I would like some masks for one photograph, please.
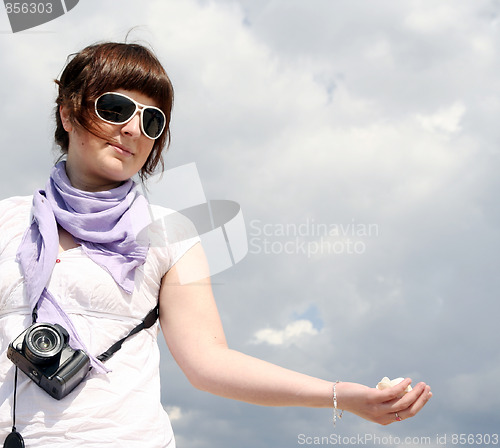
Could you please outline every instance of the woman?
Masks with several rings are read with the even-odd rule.
[[[158,322],[126,340],[114,356],[106,360],[99,355],[125,336],[159,303],[159,323],[171,353],[191,383],[199,389],[233,399],[269,406],[333,407],[337,417],[342,409],[383,425],[414,416],[431,397],[430,387],[421,382],[406,394],[410,379],[382,391],[354,383],[325,381],[288,370],[229,349],[213,297],[205,258],[198,238],[184,238],[182,225],[166,232],[157,216],[167,216],[169,211],[149,207],[130,179],[137,173],[143,180],[162,164],[162,150],[168,143],[173,90],[166,72],[151,51],[137,44],[105,43],[88,46],[70,60],[60,78],[57,102],[55,139],[66,159],[56,165],[44,191],[36,192],[33,197],[15,197],[0,202],[0,325],[2,357],[0,361],[0,419],[3,440],[10,432],[13,415],[16,427],[30,447],[62,446],[173,447],[175,443],[169,420],[160,402],[159,355],[156,341]],[[89,357],[90,373],[63,392],[57,401],[50,395],[52,386],[39,386],[21,372],[16,383],[16,367],[5,355],[12,340],[9,358],[24,357],[28,349],[20,343],[33,322],[59,323],[68,333],[70,346]],[[188,284],[183,280],[194,273],[201,280]],[[153,212],[152,223],[145,219]]]

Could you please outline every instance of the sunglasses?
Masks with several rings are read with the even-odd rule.
[[[108,123],[113,124],[120,125],[128,123],[136,114],[140,109],[140,123],[143,134],[150,139],[154,140],[160,137],[166,125],[166,117],[162,110],[156,107],[143,105],[135,101],[131,98],[123,94],[115,92],[107,92],[98,97],[95,102],[95,112],[100,119]]]

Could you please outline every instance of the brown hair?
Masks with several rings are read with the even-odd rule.
[[[94,102],[102,93],[119,89],[137,91],[154,99],[167,118],[166,126],[163,133],[155,142],[149,157],[139,173],[142,180],[153,173],[159,164],[163,170],[162,150],[170,144],[170,122],[173,103],[173,88],[170,80],[160,62],[151,50],[139,44],[107,42],[89,46],[71,57],[59,79],[55,81],[59,88],[56,104],[55,117],[56,121],[55,140],[65,155],[68,151],[69,136],[63,126],[58,107],[63,105],[69,108],[72,121],[98,137],[107,138],[100,129],[94,109]]]

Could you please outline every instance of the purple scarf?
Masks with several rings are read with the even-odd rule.
[[[134,182],[130,179],[120,186],[112,190],[97,192],[89,192],[76,189],[71,184],[66,174],[64,161],[59,163],[53,168],[45,191],[41,190],[35,193],[33,198],[32,223],[23,236],[17,255],[25,280],[31,311],[38,304],[39,321],[61,324],[70,333],[71,347],[83,349],[90,356],[92,365],[100,372],[109,371],[101,362],[89,354],[70,319],[58,304],[56,299],[46,288],[55,265],[59,250],[58,224],[72,235],[76,243],[80,244],[87,256],[108,271],[118,285],[129,294],[133,293],[135,268],[143,264],[147,256],[149,241],[137,241],[136,235],[150,223],[147,199],[138,191]]]

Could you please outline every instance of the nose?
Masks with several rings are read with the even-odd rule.
[[[140,110],[137,110],[137,111],[133,118],[129,121],[123,125],[122,124],[121,132],[131,137],[135,137],[136,138],[141,136],[141,127],[140,123],[141,117]]]

